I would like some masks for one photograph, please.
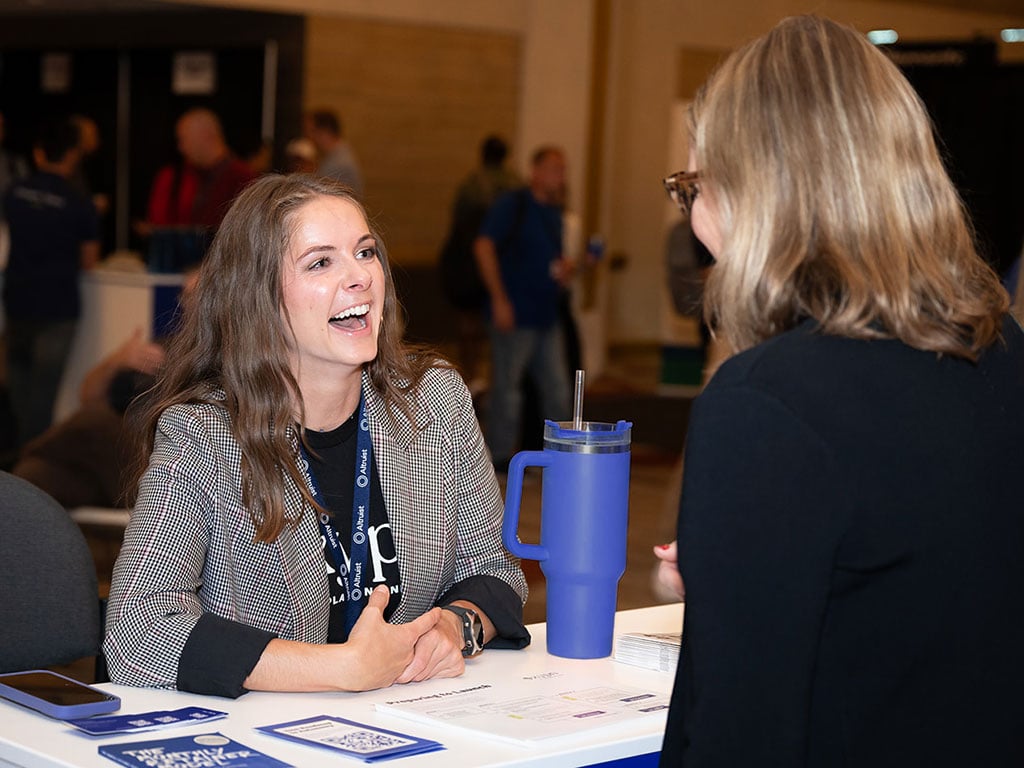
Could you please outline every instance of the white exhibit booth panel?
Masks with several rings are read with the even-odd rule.
[[[75,339],[55,405],[54,422],[59,421],[74,412],[79,404],[79,388],[86,373],[103,358],[129,338],[136,329],[142,329],[145,339],[156,339],[166,334],[175,318],[181,289],[185,279],[184,274],[168,274],[137,271],[122,271],[102,267],[82,274],[81,280],[82,311]]]

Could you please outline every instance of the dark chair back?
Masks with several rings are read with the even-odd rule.
[[[101,621],[94,561],[80,528],[54,499],[33,485],[6,472],[0,472],[0,634],[0,673],[60,665],[98,654],[101,641]]]

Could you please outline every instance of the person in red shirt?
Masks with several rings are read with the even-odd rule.
[[[147,220],[136,227],[138,234],[149,239],[149,269],[159,272],[187,272],[200,262],[214,234],[234,198],[256,175],[248,164],[234,155],[226,143],[219,118],[211,110],[197,108],[185,112],[176,123],[177,142],[182,161],[162,167],[153,181],[147,208]]]
[[[151,189],[147,211],[147,224],[151,227],[194,227],[216,229],[233,199],[255,176],[247,164],[233,154],[225,141],[220,121],[214,113],[206,109],[193,109],[184,113],[177,122],[176,131],[178,147],[183,159],[182,163],[165,166],[157,173]]]

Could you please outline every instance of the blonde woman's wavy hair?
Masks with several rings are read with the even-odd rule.
[[[892,62],[855,30],[823,18],[802,15],[784,20],[766,35],[731,55],[702,88],[690,111],[691,148],[702,177],[701,192],[716,215],[723,242],[706,289],[705,310],[709,323],[739,352],[812,317],[826,333],[858,338],[896,337],[912,347],[973,360],[998,337],[1008,301],[996,275],[978,255],[966,213],[940,159],[929,118],[917,94]]]

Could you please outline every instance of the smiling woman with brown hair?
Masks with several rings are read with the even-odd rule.
[[[145,465],[140,474],[137,499],[113,575],[104,648],[113,681],[237,697],[248,690],[359,690],[463,673],[465,659],[489,647],[522,647],[530,640],[521,620],[526,587],[521,568],[501,546],[501,496],[466,386],[451,367],[428,351],[403,344],[401,315],[384,246],[349,189],[328,179],[297,175],[260,177],[238,197],[222,223],[185,305],[181,330],[172,341],[164,369],[141,417]]]
[[[704,295],[708,321],[735,350],[694,403],[688,432],[678,532],[678,576],[664,581],[686,591],[685,635],[662,757],[665,766],[1024,766],[1024,738],[1016,724],[1024,717],[1024,622],[1017,608],[1024,603],[1024,517],[1014,479],[1024,464],[1024,333],[1007,314],[1007,295],[975,250],[964,209],[941,163],[925,108],[898,69],[855,30],[815,16],[788,19],[729,58],[706,84],[692,106],[690,168],[665,182],[674,197],[690,210],[693,229],[716,258]],[[660,556],[671,563],[677,550],[666,546]]]

